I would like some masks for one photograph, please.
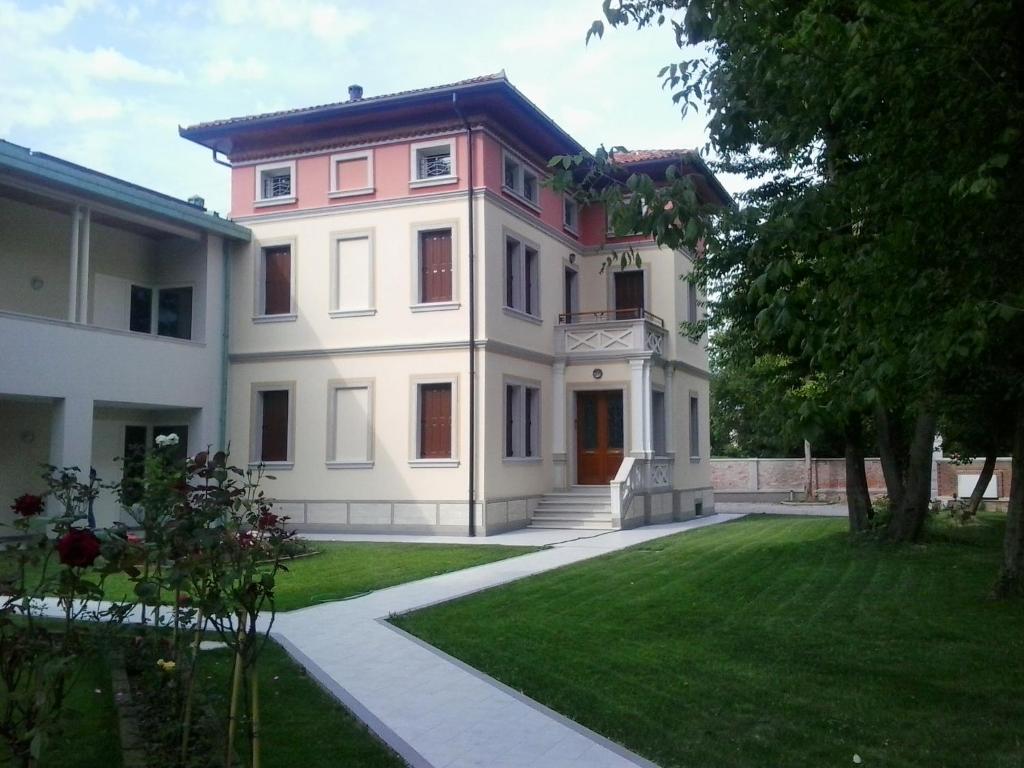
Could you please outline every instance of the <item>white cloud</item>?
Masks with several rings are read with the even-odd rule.
[[[15,3],[5,0],[0,3],[0,33],[3,33],[9,43],[11,34],[20,39],[37,39],[55,35],[65,30],[72,22],[81,10],[90,10],[96,6],[95,0],[66,0],[60,3],[37,7],[31,10],[25,10]]]
[[[235,25],[249,25],[263,28],[268,31],[300,31],[325,41],[339,42],[364,30],[369,26],[370,18],[365,11],[340,9],[337,4],[304,0],[216,0],[215,13],[223,23]]]
[[[206,65],[204,70],[206,81],[212,84],[220,84],[226,82],[251,81],[257,81],[265,79],[269,72],[268,66],[262,61],[251,56],[239,59],[223,57],[211,60]]]
[[[114,80],[152,84],[174,84],[183,83],[185,79],[182,73],[152,66],[130,58],[114,48],[98,48],[88,53],[75,50],[57,51],[52,52],[58,58],[68,57],[67,64],[73,67],[76,72],[87,77],[102,80]]]

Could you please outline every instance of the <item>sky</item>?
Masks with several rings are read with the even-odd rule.
[[[199,193],[211,210],[228,213],[229,171],[213,163],[209,151],[178,137],[177,126],[221,118],[346,100],[348,84],[362,84],[366,97],[446,83],[503,70],[515,86],[586,147],[623,145],[630,149],[703,148],[706,141],[702,116],[690,114],[684,120],[657,76],[660,67],[683,58],[669,29],[607,31],[604,38],[585,44],[585,33],[601,12],[601,0],[436,0],[430,3],[401,0],[0,0],[0,137],[181,198]]]

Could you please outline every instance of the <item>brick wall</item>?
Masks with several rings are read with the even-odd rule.
[[[764,493],[803,492],[805,483],[804,462],[802,458],[780,459],[775,458],[747,459],[713,458],[711,462],[712,485],[717,493]],[[845,460],[836,458],[812,459],[816,490],[820,493],[841,496],[845,494]],[[980,474],[982,461],[964,465],[953,464],[949,459],[939,459],[937,464],[939,498],[952,498],[957,492],[957,474]],[[879,458],[867,458],[865,464],[869,490],[874,495],[883,495],[886,491]],[[997,479],[999,496],[1004,499],[1008,496],[1012,474],[1009,458],[998,460],[994,475]]]
[[[805,468],[803,458],[784,458],[742,459],[712,458],[711,465],[713,486],[717,492],[734,493],[803,492],[805,484]],[[845,460],[837,458],[819,458],[811,460],[816,486],[819,492],[840,495],[845,492]],[[866,470],[870,493],[878,495],[884,494],[885,486],[879,459],[866,459]]]
[[[938,462],[938,492],[940,497],[951,498],[957,493],[957,476],[961,474],[980,474],[984,461],[976,461],[970,464],[958,465],[947,459],[943,459]],[[997,479],[997,488],[1000,498],[1008,497],[1012,475],[1011,468],[1011,460],[1007,458],[999,458],[993,474]]]

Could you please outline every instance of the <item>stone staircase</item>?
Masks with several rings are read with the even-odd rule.
[[[542,497],[533,515],[530,528],[559,529],[612,529],[610,488],[607,484],[596,486],[571,486],[568,490],[549,493]]]

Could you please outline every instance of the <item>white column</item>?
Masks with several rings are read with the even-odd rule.
[[[79,257],[80,222],[81,212],[79,206],[75,206],[72,213],[71,224],[71,236],[69,260],[68,314],[67,320],[74,323],[77,319],[78,285]]]
[[[79,323],[88,323],[90,272],[91,210],[86,208],[81,219],[81,232],[79,244],[80,249],[79,288],[78,306],[77,311]]]
[[[93,420],[93,402],[91,398],[75,397],[56,401],[52,413],[50,451],[49,462],[58,468],[78,466],[81,480],[87,480],[92,460]]]
[[[649,360],[644,367],[643,372],[643,442],[645,457],[652,458],[654,454],[653,443],[652,366]]]
[[[565,363],[557,360],[552,366],[552,443],[553,477],[554,488],[566,488],[568,484],[567,469],[567,396],[565,378]]]
[[[674,411],[674,369],[671,364],[666,366],[665,373],[664,411],[665,425],[665,449],[667,454],[671,456],[675,454],[676,450],[676,441]]]
[[[629,399],[630,405],[630,436],[629,453],[635,456],[644,456],[645,447],[645,401],[649,398],[649,394],[645,399],[644,388],[647,378],[645,371],[648,362],[643,359],[634,359],[629,361],[631,378]]]

